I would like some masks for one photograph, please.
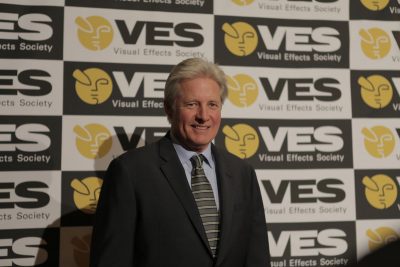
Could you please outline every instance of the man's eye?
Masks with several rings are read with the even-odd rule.
[[[219,104],[215,103],[209,103],[209,107],[212,109],[218,109],[219,108]]]
[[[188,108],[195,108],[197,106],[196,103],[186,103],[185,107],[186,106]]]

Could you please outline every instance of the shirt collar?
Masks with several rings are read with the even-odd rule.
[[[190,158],[199,153],[193,152],[195,151],[190,151],[186,149],[181,145],[175,142],[173,142],[173,144],[177,153],[179,158],[180,158],[181,162],[190,162]],[[212,167],[211,161],[213,160],[211,150],[211,145],[210,143],[207,147],[201,154],[203,154],[206,159],[207,164],[211,167]]]

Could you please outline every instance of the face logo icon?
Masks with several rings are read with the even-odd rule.
[[[90,68],[83,71],[77,69],[73,73],[73,77],[76,79],[75,88],[77,94],[81,100],[88,104],[94,105],[103,103],[109,98],[112,92],[112,81],[110,77],[107,73],[100,69],[96,68]]]
[[[391,102],[393,95],[393,90],[391,85],[389,81],[384,77],[380,75],[372,75],[366,78],[361,76],[358,80],[358,83],[361,87],[361,96],[363,100],[366,104],[372,108],[376,109],[380,109],[385,107]]]
[[[258,36],[254,28],[250,25],[246,23],[242,22],[237,22],[232,24],[226,23],[223,24],[222,29],[225,33],[224,40],[226,46],[231,53],[237,56],[245,56],[249,55],[256,49],[258,42]]]
[[[85,157],[91,159],[100,158],[107,154],[112,146],[112,142],[111,135],[107,128],[99,124],[89,124],[84,127],[78,125],[74,127],[74,131],[76,135],[76,145],[80,153]]]
[[[243,159],[248,158],[254,155],[258,149],[259,143],[259,138],[257,132],[251,127],[245,124],[237,124],[232,127],[225,125],[222,130],[225,135],[225,146],[229,152]]]
[[[394,136],[391,131],[387,128],[383,126],[375,126],[370,129],[366,128],[361,129],[364,136],[364,144],[366,149],[370,155],[376,158],[385,158],[393,152],[395,145],[395,140]]]
[[[378,228],[374,231],[370,229],[367,230],[367,235],[369,239],[368,244],[368,246],[370,250],[371,251],[375,250],[389,243],[398,239],[399,239],[399,236],[396,231],[391,228],[387,227],[381,227],[379,228]]]
[[[368,9],[372,11],[378,11],[383,9],[387,6],[390,1],[391,0],[361,0],[361,3]]]
[[[73,246],[73,256],[74,260],[77,265],[77,266],[82,267],[89,266],[89,258],[91,239],[91,235],[87,234],[81,237],[74,236],[71,241],[71,243]]]
[[[381,174],[371,177],[365,176],[362,180],[362,182],[365,187],[365,194],[366,198],[370,205],[377,209],[386,209],[392,206],[396,200],[398,192],[397,187],[394,181],[388,176]]]
[[[248,107],[254,103],[258,96],[258,88],[256,82],[249,75],[239,74],[232,77],[227,76],[228,95],[228,99],[235,105],[239,107]]]
[[[75,22],[78,27],[78,37],[82,45],[86,48],[93,51],[97,51],[102,50],[108,47],[111,42],[113,38],[113,32],[111,24],[107,20],[102,17],[98,16],[91,16],[85,19],[79,16],[75,20]]]
[[[372,28],[368,30],[362,29],[358,32],[361,38],[361,46],[362,50],[366,56],[372,59],[380,59],[384,57],[389,53],[391,46],[390,39],[386,32],[378,28]]]
[[[246,6],[251,4],[255,1],[253,0],[233,0],[231,1],[237,5],[242,6]]]
[[[74,190],[73,196],[74,202],[78,209],[85,213],[90,214],[94,214],[96,210],[99,197],[103,180],[97,177],[88,177],[81,180],[74,178],[71,183],[71,186]]]

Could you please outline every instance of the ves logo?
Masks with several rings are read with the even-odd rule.
[[[0,260],[0,266],[28,266],[41,265],[45,263],[48,259],[48,251],[44,247],[48,246],[47,241],[39,237],[29,236],[26,237],[10,239],[12,238],[3,239],[5,238],[0,239],[1,248],[0,250],[0,254],[2,257]],[[2,258],[7,257],[9,258]]]
[[[21,209],[38,209],[44,207],[48,205],[50,201],[50,197],[48,191],[49,186],[43,182],[37,181],[25,181],[27,182],[16,183],[12,183],[8,182],[0,183],[0,187],[2,190],[1,198],[0,209],[13,209],[17,207]]]
[[[90,68],[83,71],[76,69],[73,73],[73,77],[76,79],[75,88],[77,94],[81,100],[88,104],[94,105],[103,103],[109,98],[112,92],[113,84],[110,76],[104,71],[98,68]]]
[[[380,59],[385,57],[389,52],[391,48],[391,42],[389,36],[386,32],[379,28],[371,28],[367,30],[362,29],[358,32],[361,38],[361,47],[364,54],[368,57],[372,59]]]
[[[361,3],[368,9],[372,11],[379,11],[383,9],[387,6],[390,1],[391,0],[361,0]]]
[[[376,158],[384,158],[388,156],[393,152],[395,145],[395,138],[391,130],[386,127],[382,126],[375,126],[369,129],[364,127],[362,130],[362,134],[364,135],[364,144],[366,149],[370,155]]]
[[[271,251],[271,257],[282,257],[286,250],[290,250],[290,256],[295,257],[320,256],[330,256],[341,255],[347,251],[349,246],[346,240],[347,233],[340,229],[336,229],[333,228],[329,229],[324,229],[320,231],[316,230],[283,231],[275,238],[270,231],[268,234]],[[304,246],[304,242],[307,242],[308,246]],[[302,265],[293,265],[297,267]],[[316,264],[311,266],[317,266]]]
[[[13,95],[36,96],[41,96],[49,94],[52,90],[51,82],[46,80],[52,76],[48,72],[38,69],[29,69],[20,71],[13,69],[0,69],[0,84],[9,88],[0,88],[0,95]]]
[[[256,31],[250,24],[243,22],[237,22],[230,24],[225,22],[222,26],[222,30],[225,32],[224,41],[226,46],[231,53],[237,56],[247,56],[254,52],[258,44],[258,36]]]
[[[92,16],[85,18],[79,17],[75,18],[75,22],[78,27],[77,31],[79,40],[84,47],[90,50],[97,51],[102,50],[108,47],[112,41],[114,33],[111,25],[108,20],[100,16]]]
[[[362,76],[358,79],[358,83],[361,87],[361,96],[363,100],[366,104],[372,108],[377,109],[381,109],[387,106],[391,102],[393,95],[393,89],[389,81],[384,77],[380,75],[372,75],[366,78]]]
[[[76,236],[72,238],[71,243],[73,246],[73,256],[74,260],[78,267],[82,267],[89,266],[89,255],[90,251],[91,235],[87,234],[80,237]]]
[[[371,178],[367,176],[363,177],[362,182],[365,187],[365,195],[367,200],[370,205],[377,209],[385,209],[389,208],[393,205],[397,198],[398,192],[397,187],[393,179],[386,175],[382,174],[378,174],[371,177]]]
[[[53,35],[53,28],[49,25],[52,21],[51,17],[45,14],[34,13],[32,14],[24,14],[20,16],[14,13],[5,13],[1,12],[2,22],[0,28],[0,35],[2,40],[14,40],[37,41],[44,41],[50,39]],[[15,31],[16,25],[21,31]]]
[[[112,144],[111,133],[103,125],[97,124],[89,124],[83,127],[76,125],[73,129],[76,135],[76,145],[79,152],[85,157],[90,159],[101,158],[107,154],[111,148]]]
[[[276,188],[275,188],[270,180],[263,180],[262,184],[271,203],[278,204],[282,204],[285,198],[292,204],[297,203],[295,204],[315,203],[319,202],[324,203],[337,203],[342,201],[345,199],[346,195],[345,191],[339,187],[343,187],[343,182],[334,178],[328,178],[318,181],[314,179],[290,180],[281,180]]]
[[[4,124],[0,125],[0,139],[3,141],[0,145],[0,151],[5,152],[17,151],[30,152],[35,152],[44,151],[48,149],[51,145],[51,140],[48,134],[50,130],[47,125],[34,123],[28,123],[20,125],[14,124]],[[8,144],[3,142],[8,141]]]
[[[259,145],[259,138],[257,132],[253,128],[246,124],[237,124],[233,126],[225,125],[222,130],[225,135],[225,146],[229,152],[243,159],[248,158],[252,156],[257,152]]]
[[[103,180],[97,177],[87,177],[81,180],[75,178],[71,182],[71,186],[74,190],[73,197],[76,207],[83,212],[87,214],[94,214],[96,210]]]
[[[227,75],[228,98],[235,106],[242,107],[247,107],[252,105],[256,100],[258,96],[258,87],[254,79],[248,75],[243,74],[239,74],[232,77],[228,76]]]
[[[396,231],[389,227],[380,227],[374,230],[368,229],[366,233],[369,239],[368,244],[370,251],[372,251],[400,238]]]
[[[253,0],[233,0],[231,1],[237,5],[242,6],[246,6],[251,4],[255,1]]]

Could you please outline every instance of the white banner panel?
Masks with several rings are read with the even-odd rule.
[[[384,246],[390,242],[400,238],[400,220],[367,220],[357,221],[356,225],[357,237],[357,258],[359,259],[375,250]]]
[[[0,63],[0,97],[0,114],[17,115],[22,115],[26,114],[35,115],[62,115],[63,74],[63,61],[37,60],[15,60],[10,62],[3,60]]]
[[[9,229],[19,229],[38,228],[57,227],[60,225],[61,193],[61,172],[57,171],[25,171],[23,172],[0,172],[1,199],[0,202],[1,211],[0,220],[0,230]]]
[[[349,29],[351,38],[350,45],[350,65],[352,69],[374,69],[376,68],[385,70],[396,69],[400,69],[400,41],[399,36],[400,22],[374,21],[359,20],[355,21],[350,21]]]
[[[352,127],[353,135],[354,167],[358,169],[378,168],[389,169],[398,167],[400,162],[400,119],[353,119],[353,123]]]
[[[310,17],[322,20],[347,20],[349,16],[349,9],[348,0],[318,1],[306,1],[284,0],[279,1],[275,0],[257,0],[253,1],[249,0],[245,1],[237,0],[219,0],[215,2],[215,14],[222,15],[248,16],[263,17],[285,19],[309,19]]]
[[[291,69],[286,69],[251,67],[245,68],[224,66],[223,68],[227,75],[228,87],[228,97],[224,104],[223,115],[226,118],[283,118],[287,119],[302,118],[328,119],[329,118],[351,118],[350,88],[349,71],[342,69],[297,69],[295,72]]]
[[[269,223],[284,222],[290,223],[291,222],[342,221],[351,221],[355,219],[354,192],[354,184],[353,171],[350,169],[328,170],[322,170],[315,169],[311,170],[257,170],[257,174],[264,203],[266,221]]]
[[[200,57],[212,60],[214,56],[213,51],[213,15],[191,14],[189,18],[186,14],[173,14],[157,12],[118,10],[106,9],[65,7],[64,60],[86,61],[158,64],[175,64],[188,57]]]
[[[169,127],[166,117],[137,117],[133,118],[129,117],[85,116],[65,116],[63,119],[62,170],[106,170],[111,159],[121,154],[127,149],[142,146],[147,142],[151,142],[165,135]]]

